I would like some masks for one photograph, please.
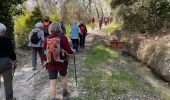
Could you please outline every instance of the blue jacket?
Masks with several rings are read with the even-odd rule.
[[[78,39],[79,37],[79,26],[75,24],[73,26],[72,24],[70,31],[70,35],[71,39]]]

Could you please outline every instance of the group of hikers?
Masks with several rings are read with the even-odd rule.
[[[74,20],[71,24],[70,31],[70,38],[72,42],[72,46],[70,46],[69,42],[66,36],[65,37],[66,31],[65,22],[63,21],[59,22],[55,21],[54,22],[50,21],[50,17],[49,16],[45,16],[44,20],[36,23],[35,28],[30,31],[29,36],[29,41],[28,45],[31,49],[32,53],[32,69],[33,71],[37,70],[37,53],[39,54],[42,66],[46,66],[47,70],[48,70],[49,82],[49,88],[50,100],[56,100],[56,84],[57,84],[56,80],[58,76],[58,72],[60,74],[61,78],[62,87],[63,93],[62,92],[63,97],[68,96],[69,94],[67,87],[67,75],[68,59],[71,54],[78,52],[79,48],[79,47],[84,48],[85,44],[85,38],[87,34],[87,30],[86,26],[81,21],[79,25],[78,26],[78,21]],[[13,95],[13,87],[12,83],[13,77],[13,66],[17,66],[16,61],[16,54],[13,47],[11,40],[4,36],[7,29],[5,25],[1,23],[0,24],[0,48],[4,48],[0,50],[0,75],[3,77],[4,81],[4,86],[5,90],[6,100],[16,100],[16,99]]]
[[[109,24],[113,21],[113,18],[111,17],[100,17],[99,20],[99,29],[103,28],[102,27],[103,22],[105,25],[105,26]],[[95,18],[93,16],[91,19],[92,29],[94,29],[95,23]]]

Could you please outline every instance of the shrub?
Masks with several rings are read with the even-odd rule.
[[[32,28],[34,28],[35,23],[40,22],[38,21],[42,21],[43,17],[40,10],[38,10],[40,9],[36,7],[32,13],[25,12],[24,14],[19,16],[15,16],[15,19],[14,23],[15,23],[14,27],[15,31],[14,29],[15,36],[16,46],[18,48],[25,48],[27,46],[28,42],[28,36]]]

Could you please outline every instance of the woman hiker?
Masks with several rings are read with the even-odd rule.
[[[61,78],[62,87],[63,93],[63,97],[67,97],[69,94],[67,86],[67,73],[68,61],[66,56],[68,56],[65,54],[71,54],[76,50],[71,49],[70,45],[69,44],[68,40],[64,34],[62,34],[61,27],[61,25],[57,22],[53,22],[49,27],[49,33],[50,33],[49,37],[45,38],[45,40],[43,48],[44,53],[43,54],[43,58],[46,62],[47,60],[47,66],[49,78],[49,88],[50,96],[50,100],[56,100],[56,87],[57,83],[56,80],[58,76],[58,72],[60,74]],[[55,57],[54,54],[48,56],[49,53],[47,53],[52,51],[48,51],[54,46],[50,47],[47,46],[53,43],[59,43],[54,40],[59,39],[60,42],[60,47],[61,51],[59,51],[59,55],[61,58],[60,60],[64,61],[62,62],[56,62],[54,61]],[[53,51],[53,53],[56,52],[58,51]],[[47,50],[48,48],[49,50]],[[55,50],[54,48],[53,50]]]
[[[6,100],[16,100],[15,96],[14,98],[13,95],[13,87],[12,83],[13,79],[12,73],[13,69],[12,71],[12,65],[16,66],[16,54],[15,54],[13,46],[11,40],[6,37],[5,38],[6,26],[4,24],[0,23],[0,75],[3,77],[4,81],[4,86],[5,90]]]

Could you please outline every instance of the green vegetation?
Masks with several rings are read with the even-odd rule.
[[[146,84],[139,79],[137,79],[135,72],[129,71],[132,67],[130,66],[135,66],[133,62],[128,64],[129,66],[125,63],[126,61],[126,59],[124,59],[125,61],[119,61],[120,65],[118,65],[117,61],[121,56],[118,52],[111,49],[107,47],[102,45],[98,45],[87,52],[85,60],[85,67],[86,69],[84,73],[87,73],[83,76],[83,80],[80,83],[81,86],[83,91],[86,91],[85,94],[80,94],[82,95],[81,98],[78,99],[83,100],[97,100],[102,98],[106,100],[115,99],[116,99],[122,96],[128,95],[128,92],[139,93],[150,96],[146,91],[150,91],[151,95],[157,95],[154,89],[153,91],[148,85],[143,85]],[[132,94],[135,95],[137,94]]]
[[[124,24],[123,29],[126,29],[126,31],[135,32],[146,33],[148,32],[152,34],[162,30],[162,28],[167,29],[164,33],[168,33],[169,31],[169,22],[168,24],[170,17],[170,4],[168,0],[112,0],[111,5],[112,8],[114,9],[118,7],[120,7],[118,14],[118,16],[123,18]]]
[[[115,52],[110,49],[100,45],[96,47],[89,51],[86,56],[85,63],[86,66],[91,69],[95,68],[95,66],[97,67],[98,65],[102,64],[106,61],[110,59],[109,58],[113,57],[117,57],[118,56],[117,52]],[[94,66],[92,65],[96,65]]]
[[[112,31],[118,28],[121,28],[122,25],[121,24],[117,24],[114,22],[113,22],[109,24],[103,28],[103,31],[106,32]]]
[[[18,16],[16,16],[14,21],[15,25],[14,28],[15,28],[14,32],[15,36],[16,46],[18,48],[23,48],[27,47],[28,41],[28,36],[30,32],[34,27],[35,24],[43,19],[43,17],[41,11],[40,12],[39,8],[36,7],[32,13],[26,12],[22,15]]]
[[[7,29],[6,36],[12,39],[13,41],[14,39],[14,35],[13,33],[14,29],[13,25],[14,27],[14,23],[12,19],[13,19],[12,17],[15,12],[15,16],[17,14],[21,14],[18,12],[23,12],[21,11],[20,10],[16,8],[16,5],[20,4],[24,2],[24,0],[3,0],[1,1],[0,2],[0,23],[2,23],[6,25],[7,27]],[[15,10],[12,10],[12,8],[14,9],[15,7]]]

